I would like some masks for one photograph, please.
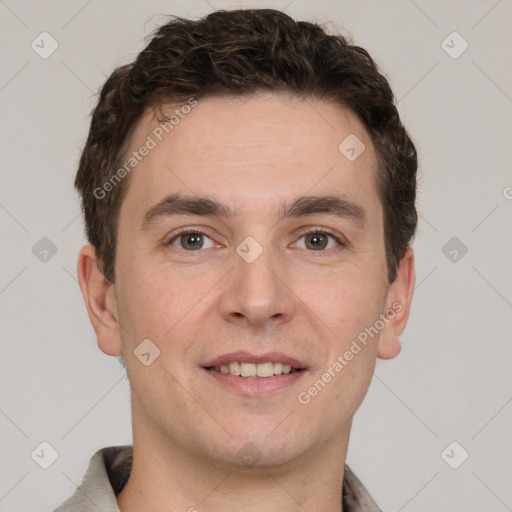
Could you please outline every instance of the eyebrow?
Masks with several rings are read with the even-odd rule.
[[[335,195],[324,195],[320,196],[302,196],[283,203],[277,215],[276,221],[278,222],[286,218],[296,218],[316,214],[327,214],[348,220],[358,228],[362,228],[366,220],[365,210],[359,205],[341,196]],[[226,219],[235,217],[235,211],[228,205],[206,196],[189,196],[176,193],[167,196],[147,211],[142,222],[142,230],[147,230],[158,218],[185,215],[211,216]]]

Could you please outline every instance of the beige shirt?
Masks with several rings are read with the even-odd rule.
[[[127,482],[131,472],[133,449],[131,445],[115,446],[103,448],[97,451],[90,460],[90,464],[81,484],[76,490],[73,495],[53,512],[121,512],[117,505],[116,497]],[[343,512],[382,512],[359,480],[352,472],[349,467],[345,464],[342,494]]]

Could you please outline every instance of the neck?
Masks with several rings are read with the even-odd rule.
[[[193,512],[204,510],[218,512],[232,509],[235,502],[237,511],[274,511],[285,512],[326,510],[342,512],[342,486],[348,442],[349,429],[341,439],[337,438],[320,449],[316,448],[307,454],[302,454],[285,463],[274,466],[260,467],[256,465],[249,467],[220,463],[207,454],[194,451],[175,442],[170,442],[168,436],[162,435],[134,422],[133,465],[129,481],[116,498],[121,512],[141,512],[157,510],[181,510]]]

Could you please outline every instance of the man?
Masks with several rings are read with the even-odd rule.
[[[78,276],[91,323],[102,352],[123,358],[131,388],[133,446],[103,448],[95,454],[80,488],[57,510],[186,511],[379,511],[377,504],[345,463],[352,420],[369,387],[377,357],[395,358],[409,314],[415,277],[411,241],[415,232],[416,151],[399,119],[389,85],[365,50],[348,44],[342,36],[328,36],[319,26],[295,20],[276,10],[217,11],[200,20],[174,19],[158,29],[134,63],[114,70],[101,91],[75,182],[82,196],[88,242],[79,255]]]

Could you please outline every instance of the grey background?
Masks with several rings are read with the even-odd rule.
[[[218,0],[172,1],[26,1],[0,0],[1,73],[0,77],[1,153],[0,215],[2,243],[0,270],[1,349],[0,444],[0,511],[52,510],[77,488],[94,451],[102,447],[131,442],[128,382],[118,361],[99,352],[76,279],[78,249],[85,243],[77,198],[72,185],[80,149],[85,139],[95,93],[115,66],[131,61],[143,47],[143,37],[169,14],[198,17],[216,8],[267,6],[284,9],[291,16],[328,23],[332,30],[352,34],[355,42],[368,49],[388,75],[399,102],[399,110],[420,154],[419,229],[415,242],[417,281],[411,319],[402,340],[402,353],[392,361],[379,361],[369,393],[355,417],[347,461],[384,511],[512,511],[512,449],[511,316],[512,300],[511,187],[512,1],[314,1],[230,2]],[[440,454],[454,440],[470,455],[458,469],[451,469]],[[59,453],[49,469],[41,469],[30,454],[45,440]],[[48,31],[60,47],[44,60],[30,46],[42,31]],[[456,30],[470,46],[456,59],[447,54],[441,43]],[[51,240],[58,252],[41,260],[45,237]],[[447,451],[452,465],[461,459],[462,448]],[[461,40],[450,38],[444,44],[460,50]]]

